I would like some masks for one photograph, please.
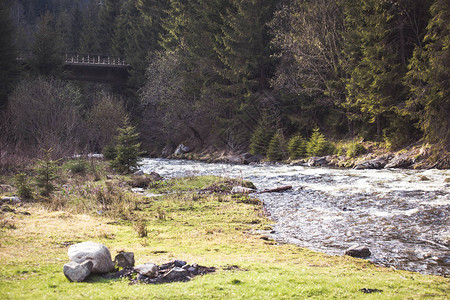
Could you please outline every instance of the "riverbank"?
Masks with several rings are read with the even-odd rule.
[[[372,169],[394,168],[409,169],[450,169],[450,153],[447,151],[437,150],[428,145],[415,145],[396,151],[389,151],[384,147],[377,143],[366,143],[361,144],[364,150],[357,154],[350,156],[346,154],[346,144],[337,147],[336,154],[319,157],[312,157],[294,160],[277,161],[281,163],[306,166],[321,166],[343,168]],[[166,155],[167,158],[176,159],[187,159],[210,163],[248,164],[270,162],[267,158],[261,155],[252,155],[248,153],[229,151],[216,151],[210,149],[203,151],[195,151],[184,153],[175,153],[170,155]]]
[[[101,179],[98,185],[110,186],[111,195],[120,195],[128,204],[113,201],[114,207],[100,211],[94,206],[89,210],[89,199],[76,199],[81,195],[74,186],[65,206],[56,206],[51,200],[30,203],[8,204],[9,210],[2,206],[2,227],[0,231],[0,293],[3,299],[72,299],[81,298],[104,299],[262,299],[334,298],[347,299],[376,299],[383,298],[398,299],[432,297],[436,299],[445,299],[449,292],[450,282],[447,278],[378,267],[365,260],[342,256],[329,256],[292,245],[280,244],[260,234],[260,230],[270,230],[272,226],[260,202],[245,196],[234,197],[228,194],[228,189],[237,182],[215,177],[192,177],[154,182],[144,194],[131,193],[131,185],[142,181],[116,175],[113,179]],[[150,262],[158,264],[177,259],[217,268],[215,273],[197,277],[191,281],[157,285],[129,285],[129,280],[108,280],[94,276],[89,282],[71,283],[63,276],[62,267],[67,261],[67,249],[70,244],[89,240],[103,243],[111,249],[113,255],[121,251],[132,251],[138,259],[135,264]],[[95,185],[93,181],[84,181],[80,186]]]

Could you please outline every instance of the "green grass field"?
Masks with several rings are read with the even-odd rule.
[[[330,299],[447,299],[450,292],[450,279],[378,267],[367,261],[344,256],[331,256],[315,252],[292,245],[280,245],[270,240],[263,239],[254,230],[270,230],[270,221],[264,216],[260,204],[245,197],[233,198],[229,195],[201,193],[194,192],[212,184],[220,186],[223,179],[211,177],[199,178],[194,177],[172,181],[158,186],[150,192],[172,192],[168,195],[153,198],[137,197],[124,218],[113,218],[108,214],[99,215],[95,212],[77,213],[67,208],[63,210],[52,210],[47,203],[30,203],[12,207],[16,212],[2,212],[1,217],[0,240],[0,299],[303,299],[307,298]],[[105,244],[114,256],[121,250],[135,252],[136,264],[151,262],[161,264],[177,259],[218,269],[215,273],[196,277],[191,281],[157,285],[131,284],[129,280],[107,280],[93,276],[88,282],[78,283],[69,282],[62,273],[63,265],[68,262],[67,249],[71,243],[93,241]],[[374,293],[366,294],[362,292],[364,288],[382,290]]]

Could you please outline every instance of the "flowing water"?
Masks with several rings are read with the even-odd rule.
[[[167,178],[200,175],[214,175],[251,180],[260,190],[285,185],[292,185],[293,189],[287,192],[277,193],[258,194],[275,224],[272,233],[272,238],[280,242],[291,243],[314,250],[341,256],[347,248],[355,244],[367,245],[372,253],[370,259],[378,264],[427,274],[450,275],[450,170],[356,170],[306,167],[280,164],[272,165],[266,164],[250,165],[209,164],[193,161],[157,159],[144,159],[141,169],[148,173],[154,171]]]

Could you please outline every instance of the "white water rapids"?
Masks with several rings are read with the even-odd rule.
[[[280,242],[291,243],[314,250],[336,255],[342,255],[346,249],[354,244],[360,244],[368,246],[372,253],[370,259],[376,263],[401,269],[439,275],[450,275],[450,170],[363,170],[320,168],[277,164],[242,165],[212,164],[184,160],[143,159],[141,168],[145,173],[156,172],[167,178],[203,175],[214,175],[233,178],[242,178],[253,182],[259,190],[292,184],[293,190],[280,193],[260,194],[256,196],[262,200],[274,223],[272,238]]]

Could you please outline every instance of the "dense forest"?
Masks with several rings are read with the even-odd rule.
[[[118,128],[130,125],[136,126],[144,149],[149,154],[160,155],[163,149],[172,150],[182,142],[198,150],[249,151],[271,156],[276,160],[305,154],[304,140],[313,136],[317,139],[377,141],[393,151],[415,143],[429,143],[439,151],[448,151],[450,146],[450,1],[443,0],[111,0],[0,0],[0,107],[1,113],[0,154],[4,157],[34,157],[43,149],[53,148],[55,154],[64,155],[86,152],[102,152],[113,142]],[[64,56],[69,53],[122,57],[131,67],[126,85],[122,86],[64,80]],[[322,154],[333,152],[333,147],[327,147]]]

